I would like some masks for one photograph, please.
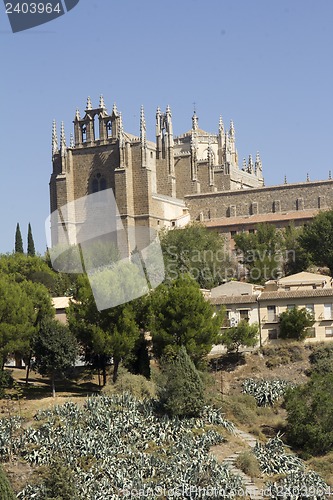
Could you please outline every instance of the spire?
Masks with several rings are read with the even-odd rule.
[[[113,104],[112,113],[110,114],[115,114],[115,116],[118,116],[118,112],[117,108],[116,103]]]
[[[74,138],[72,133],[70,133],[70,148],[74,148],[75,146]]]
[[[104,101],[103,95],[100,95],[99,106],[99,108],[101,108],[105,109],[106,107]]]
[[[211,166],[213,162],[213,154],[211,144],[211,136],[209,135],[208,139],[207,156],[208,161],[208,165]]]
[[[52,156],[53,156],[58,153],[58,143],[56,127],[56,122],[57,121],[53,120],[52,131]]]
[[[92,110],[92,105],[90,96],[88,96],[87,101],[86,110]]]
[[[284,175],[284,184],[287,184],[287,177],[288,176]]]
[[[235,137],[235,132],[233,120],[231,120],[230,123],[229,136],[231,137]]]
[[[119,137],[123,135],[124,132],[123,127],[122,114],[120,111],[119,116]]]
[[[220,116],[219,121],[219,134],[223,134],[224,132],[224,126],[221,114]]]
[[[242,169],[244,171],[248,170],[247,169],[247,163],[245,158],[243,158]]]
[[[75,116],[75,120],[78,121],[81,119],[80,116],[80,112],[78,108],[76,110]]]
[[[249,156],[247,172],[251,174],[254,172],[254,166],[253,161],[251,153]]]
[[[262,172],[262,164],[258,150],[256,154],[255,165],[255,172],[257,176],[261,176]]]
[[[310,181],[309,174],[310,173],[307,173],[306,180],[308,183]]]
[[[332,178],[332,174],[330,169],[329,171],[329,176],[328,177],[330,181]]]
[[[61,154],[62,156],[66,156],[66,140],[64,128],[64,123],[62,120],[61,124],[60,139],[60,146]]]
[[[192,130],[197,130],[198,128],[198,119],[195,109],[192,117]]]
[[[123,168],[125,167],[125,139],[124,134],[122,117],[122,113],[119,113],[119,130],[118,134],[120,155],[120,167]]]
[[[143,147],[146,147],[146,124],[145,120],[144,109],[143,105],[141,106],[140,115],[140,137],[141,143]]]

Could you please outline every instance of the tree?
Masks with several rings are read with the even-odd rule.
[[[21,233],[19,223],[17,223],[15,237],[15,253],[24,253],[23,246],[23,242]]]
[[[103,373],[103,385],[106,385],[106,368],[112,358],[114,367],[113,372],[113,381],[116,382],[120,362],[130,357],[140,334],[140,329],[136,320],[135,301],[126,302],[126,292],[123,298],[124,302],[118,306],[98,311],[87,277],[83,275],[78,278],[78,292],[76,296],[77,302],[73,302],[69,307],[68,318],[70,328],[84,348],[86,361],[99,369],[101,368]],[[110,269],[102,273],[103,283],[111,282],[116,289],[116,283],[119,278],[117,270]],[[133,273],[128,279],[134,281],[136,277]]]
[[[238,355],[240,346],[249,347],[253,347],[257,345],[259,337],[259,328],[257,323],[251,325],[245,320],[241,320],[237,326],[229,328],[222,333],[221,340],[221,344],[225,345],[230,353],[231,352],[235,351]]]
[[[175,279],[180,275],[185,273],[189,274],[197,281],[201,288],[211,288],[218,285],[227,280],[233,278],[237,275],[237,263],[227,250],[224,239],[216,232],[212,232],[202,225],[198,223],[193,223],[186,227],[165,232],[160,235],[161,244],[165,265],[166,278],[171,279]]]
[[[310,266],[311,262],[309,253],[302,247],[300,240],[302,234],[304,230],[304,227],[297,227],[291,222],[285,229],[282,234],[284,240],[283,244],[284,250],[284,258],[283,271],[285,275],[289,275],[297,273],[306,270]]]
[[[30,281],[43,284],[49,291],[52,296],[60,296],[65,294],[75,282],[76,276],[70,276],[60,273],[55,272],[48,264],[47,260],[39,256],[32,256],[21,253],[17,253],[13,254],[0,255],[0,274],[5,274],[11,277],[16,282]]]
[[[162,368],[166,378],[164,387],[161,393],[161,401],[165,409],[171,416],[186,417],[194,417],[199,416],[205,404],[204,391],[204,386],[199,374],[188,354],[184,346],[181,346],[175,359]]]
[[[315,455],[321,455],[333,450],[333,373],[329,373],[323,376],[314,373],[309,382],[293,389],[288,390],[285,397],[285,405],[287,412],[287,437],[290,444],[308,454]]]
[[[13,355],[16,352],[22,352],[27,350],[27,343],[34,331],[33,324],[35,315],[34,304],[30,296],[22,285],[11,280],[8,276],[0,275],[0,358],[3,364],[1,369],[9,355]]]
[[[35,256],[35,247],[33,238],[32,234],[31,225],[29,222],[28,226],[28,230],[27,245],[27,254],[31,256]]]
[[[307,328],[311,327],[314,323],[313,314],[308,311],[304,308],[298,309],[294,307],[280,314],[279,323],[280,330],[279,333],[279,337],[283,339],[292,339],[300,341],[305,339],[307,334]]]
[[[55,380],[56,376],[64,376],[68,369],[74,366],[78,353],[78,346],[75,338],[66,325],[61,324],[57,319],[42,321],[38,332],[34,339],[32,348],[35,359],[34,366],[40,374],[50,376],[52,387],[53,397],[55,397]]]
[[[328,210],[330,211],[321,212],[313,219],[311,223],[304,227],[304,229],[299,239],[301,245],[310,256],[313,263],[319,266],[326,266],[329,268],[331,276],[333,276],[333,210]]]
[[[159,359],[166,355],[171,357],[176,355],[183,345],[186,349],[188,354],[198,368],[211,349],[213,344],[219,343],[220,328],[223,320],[222,312],[217,313],[203,295],[194,279],[187,275],[181,275],[175,280],[167,284],[161,285],[152,293],[152,312],[151,331],[154,355]]]
[[[242,262],[248,272],[248,281],[255,283],[262,284],[268,280],[277,278],[281,273],[282,265],[282,257],[281,250],[283,247],[281,233],[277,231],[275,227],[269,224],[265,223],[263,224],[258,224],[256,233],[240,233],[234,237],[237,251],[241,254]]]

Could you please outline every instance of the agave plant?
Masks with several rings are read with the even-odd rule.
[[[293,470],[304,470],[304,465],[301,459],[285,452],[283,442],[279,435],[269,440],[265,445],[260,444],[257,442],[253,450],[255,455],[258,460],[261,471],[266,475],[285,474]]]
[[[37,413],[35,418],[40,422],[38,428],[30,428],[23,431],[19,441],[13,443],[16,453],[32,464],[38,465],[43,464],[52,465],[52,457],[56,456],[61,458],[62,462],[72,469],[79,498],[92,499],[118,498],[133,490],[143,491],[150,498],[161,497],[161,491],[179,491],[184,498],[190,498],[185,492],[192,486],[214,486],[225,493],[218,498],[231,498],[242,485],[240,477],[231,473],[227,466],[222,466],[209,453],[209,448],[213,445],[223,442],[224,438],[216,429],[220,426],[233,432],[234,426],[223,417],[220,411],[206,407],[201,418],[184,419],[163,417],[157,415],[154,401],[139,402],[131,395],[126,393],[121,395],[89,397],[83,407],[70,403]],[[44,485],[28,485],[17,497],[24,500],[33,498],[39,500],[45,498]]]
[[[279,379],[266,380],[264,379],[246,379],[243,383],[243,393],[254,396],[256,400],[258,406],[272,406],[277,400],[283,396],[288,388],[294,386],[293,384],[287,381]]]
[[[329,496],[330,496],[330,489],[329,487],[318,474],[312,471],[305,472],[300,470],[294,470],[278,481],[273,483],[271,482],[267,483],[267,491],[272,500],[278,500],[282,498],[289,498],[293,500],[301,500],[305,499],[312,500],[323,500]]]

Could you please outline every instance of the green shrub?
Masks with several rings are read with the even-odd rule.
[[[253,424],[257,419],[257,412],[256,414],[257,406],[256,401],[254,397],[249,395],[243,395],[231,396],[223,402],[223,410],[227,415],[229,419],[234,420],[240,424],[249,425]]]
[[[63,465],[60,460],[55,460],[50,466],[45,476],[44,482],[45,492],[45,500],[78,500],[75,483],[73,481],[73,474],[69,467]]]
[[[13,386],[13,382],[14,382],[12,375],[12,372],[7,370],[1,370],[0,373],[0,397],[3,397],[5,392],[5,389],[10,388]]]
[[[138,399],[152,398],[156,397],[156,386],[154,382],[149,380],[143,375],[135,375],[129,372],[124,367],[120,367],[118,372],[118,376],[117,381],[113,384],[107,385],[102,389],[102,393],[109,395],[115,393],[129,392]]]
[[[289,442],[306,454],[317,455],[333,450],[333,373],[329,373],[324,375],[313,374],[309,382],[303,385],[287,391],[285,398],[285,406],[288,414],[287,421],[287,437]]]
[[[310,355],[309,360],[312,366],[309,373],[317,373],[323,375],[333,372],[333,343],[327,343],[329,344],[317,346]]]
[[[162,368],[165,375],[165,385],[160,392],[160,400],[166,412],[172,416],[185,417],[192,417],[199,416],[202,411],[205,404],[204,389],[204,384],[198,372],[186,351],[185,347],[182,345],[175,360]]]
[[[257,458],[255,456],[252,452],[247,451],[242,453],[238,456],[238,457],[235,465],[246,474],[252,478],[255,477],[259,477],[261,474]]]
[[[1,500],[15,500],[16,496],[13,491],[9,481],[1,466],[0,467],[0,496]]]

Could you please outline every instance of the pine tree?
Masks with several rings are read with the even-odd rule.
[[[35,247],[33,238],[32,234],[31,225],[29,222],[28,227],[28,233],[27,250],[27,254],[31,256],[35,256]]]
[[[15,253],[24,253],[23,246],[23,242],[21,233],[19,223],[17,223],[15,237]]]

